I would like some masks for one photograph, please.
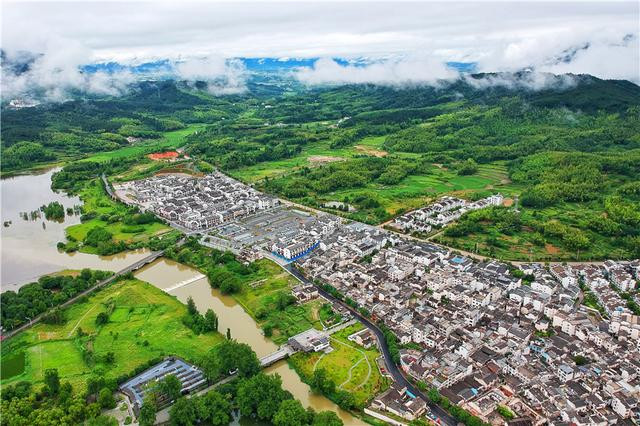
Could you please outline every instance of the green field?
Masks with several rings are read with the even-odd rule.
[[[204,129],[207,126],[203,124],[192,124],[182,129],[173,131],[165,132],[162,138],[154,140],[148,140],[141,142],[122,148],[113,151],[98,153],[84,159],[83,161],[93,161],[102,162],[120,158],[130,158],[158,151],[169,149],[175,149],[181,147],[184,143],[185,137],[197,131]]]
[[[22,380],[38,383],[42,381],[45,369],[57,368],[62,381],[68,380],[76,389],[83,389],[88,375],[101,372],[107,377],[115,377],[130,373],[137,367],[157,357],[172,355],[177,355],[189,360],[196,360],[224,338],[218,333],[196,335],[182,323],[181,319],[187,312],[186,306],[173,297],[149,284],[136,280],[123,280],[91,296],[85,301],[74,304],[66,311],[66,323],[62,325],[39,324],[4,343],[2,353],[3,385]],[[110,304],[113,308],[106,325],[98,327],[95,322],[98,314],[107,310]],[[114,353],[115,361],[110,365],[101,358],[110,351]],[[24,358],[22,370],[20,356]],[[79,335],[80,328],[84,335]]]
[[[375,361],[380,355],[379,351],[374,347],[366,349],[347,339],[348,336],[363,329],[362,325],[358,323],[336,333],[331,336],[331,346],[333,350],[329,353],[298,353],[291,357],[289,362],[293,365],[297,372],[308,379],[312,377],[314,369],[323,368],[327,371],[328,376],[336,385],[336,389],[348,391],[354,395],[357,406],[363,406],[373,397],[388,387],[388,380],[381,376]]]
[[[259,267],[258,272],[251,275],[251,280],[244,279],[242,290],[232,296],[261,327],[270,326],[273,331],[271,338],[276,344],[283,344],[289,337],[311,328],[322,328],[318,317],[319,302],[312,302],[301,305],[297,304],[288,306],[283,310],[278,310],[276,299],[280,293],[290,294],[290,289],[300,283],[271,260],[263,259],[256,262]]]
[[[123,204],[112,200],[106,193],[99,179],[94,179],[86,184],[79,195],[83,202],[83,214],[95,214],[97,217],[66,228],[65,230],[68,240],[82,242],[88,231],[97,226],[103,227],[111,233],[115,242],[123,241],[127,243],[146,242],[149,238],[171,232],[171,228],[159,222],[136,225],[127,225],[121,221],[128,213],[128,208]],[[80,252],[95,254],[97,248],[87,245],[80,245]],[[115,220],[104,220],[107,216]]]

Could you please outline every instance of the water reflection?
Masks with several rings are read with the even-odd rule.
[[[173,261],[162,258],[136,272],[135,276],[140,279],[151,283],[160,289],[170,289],[169,294],[174,295],[184,303],[191,296],[199,310],[203,312],[210,308],[216,312],[219,318],[219,329],[223,334],[229,327],[233,338],[240,342],[249,344],[259,357],[266,355],[276,350],[277,346],[263,335],[261,330],[254,321],[232,297],[223,295],[217,290],[210,287],[206,277],[192,282],[178,288],[174,287],[181,282],[187,282],[201,274],[196,270]],[[282,361],[266,369],[266,373],[277,373],[282,377],[283,387],[294,395],[306,407],[311,407],[318,411],[330,410],[336,412],[346,425],[366,425],[361,420],[342,410],[335,404],[323,396],[313,393],[308,385],[302,382],[294,370],[289,367],[286,361]],[[249,419],[236,420],[231,424],[238,425],[260,425]]]
[[[66,209],[82,204],[78,197],[54,192],[50,187],[52,174],[59,169],[51,169],[37,174],[21,175],[0,180],[1,203],[1,221],[8,224],[1,228],[0,250],[1,266],[0,283],[3,290],[16,290],[23,284],[33,281],[42,275],[65,269],[75,269],[90,268],[117,271],[144,257],[148,251],[142,250],[118,254],[113,256],[98,256],[81,253],[68,254],[57,250],[56,244],[64,240],[66,227],[81,222],[78,214],[67,215]],[[45,219],[43,214],[31,216],[31,212],[37,211],[40,207],[54,201],[61,203],[65,207],[65,217],[63,221],[54,221]],[[21,217],[21,213],[27,213],[27,220]]]

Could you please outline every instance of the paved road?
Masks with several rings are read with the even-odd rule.
[[[434,414],[439,418],[443,424],[452,425],[456,425],[458,422],[440,407],[430,402],[429,398],[406,378],[404,374],[393,361],[387,344],[382,331],[378,326],[367,318],[363,316],[355,309],[347,305],[324,290],[308,279],[295,268],[291,264],[283,267],[300,281],[314,285],[322,296],[340,304],[350,311],[353,316],[364,325],[376,334],[382,351],[385,364],[394,381],[405,387],[415,395],[419,396],[425,400]]]

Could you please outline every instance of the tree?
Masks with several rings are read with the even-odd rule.
[[[205,331],[211,332],[212,331],[217,331],[218,327],[218,318],[216,314],[212,309],[208,309],[205,314],[204,318],[205,320],[204,325],[205,323]]]
[[[191,399],[183,397],[177,400],[171,407],[169,411],[170,424],[173,426],[190,426],[196,423],[198,416],[196,402],[193,398]]]
[[[237,369],[239,377],[249,377],[261,372],[261,367],[260,362],[256,355],[253,351],[250,346],[230,340],[226,340],[216,348],[216,355],[222,371],[226,373]]]
[[[353,394],[343,390],[337,392],[336,397],[337,401],[336,401],[339,407],[345,410],[350,410],[354,408],[356,404],[354,395]]]
[[[97,316],[95,322],[97,326],[101,326],[107,324],[109,321],[109,316],[108,314],[104,312],[100,312]]]
[[[198,399],[197,410],[198,408],[199,419],[202,421],[206,421],[214,426],[228,425],[231,420],[231,415],[232,405],[222,394],[214,390],[207,393]]]
[[[193,316],[198,314],[199,313],[194,301],[192,297],[190,295],[187,300],[187,307],[189,315]]]
[[[311,426],[343,426],[343,421],[339,418],[335,412],[331,411],[323,411],[315,415]]]
[[[92,419],[89,419],[86,423],[87,426],[116,426],[118,425],[118,421],[114,418],[110,416],[103,415],[99,415],[99,416]]]
[[[236,402],[243,416],[248,416],[255,415],[261,420],[270,421],[278,410],[283,400],[292,398],[290,394],[282,389],[282,380],[278,374],[268,375],[261,373],[241,382],[238,388]]]
[[[181,394],[182,385],[179,379],[173,374],[169,374],[162,379],[157,385],[158,391],[166,395],[169,400],[175,400],[179,398]]]
[[[330,379],[328,377],[326,369],[322,368],[317,368],[313,373],[312,381],[311,382],[311,386],[313,389],[326,395],[332,395],[335,391],[336,387],[334,382]]]
[[[210,350],[207,354],[203,356],[199,363],[199,366],[203,372],[205,376],[210,383],[218,379],[221,375],[223,371],[222,366],[216,353],[215,350]]]
[[[153,426],[156,420],[156,413],[157,409],[155,399],[152,395],[145,397],[145,398],[141,407],[138,419],[140,426]]]
[[[116,402],[112,392],[110,389],[105,387],[101,389],[98,395],[98,399],[97,400],[101,407],[107,409],[112,409],[116,407]]]
[[[273,417],[272,422],[275,426],[295,426],[310,424],[309,414],[298,400],[292,399],[288,399],[281,402],[277,411]]]
[[[101,243],[111,242],[113,236],[106,228],[99,226],[95,226],[88,231],[86,236],[84,240],[84,243],[91,246],[96,247]]]
[[[57,395],[60,389],[60,382],[58,373],[58,369],[46,369],[44,376],[45,389],[48,395],[52,396]]]

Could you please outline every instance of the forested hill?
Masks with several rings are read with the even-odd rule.
[[[640,87],[628,81],[603,80],[590,76],[557,76],[526,73],[508,74],[470,74],[454,82],[444,82],[436,86],[379,86],[367,84],[320,87],[305,87],[295,80],[279,75],[257,74],[248,81],[248,90],[240,95],[211,96],[206,82],[145,81],[134,85],[126,97],[86,98],[77,93],[78,100],[19,109],[2,108],[2,170],[20,169],[37,163],[77,157],[100,151],[109,151],[130,145],[131,138],[152,140],[161,138],[164,132],[181,129],[192,123],[211,124],[213,133],[240,136],[240,140],[251,140],[252,132],[238,135],[239,131],[260,128],[259,134],[281,134],[282,127],[266,128],[265,123],[292,125],[351,117],[340,126],[354,131],[346,139],[367,135],[389,135],[386,147],[390,150],[417,152],[443,151],[443,146],[407,130],[405,135],[396,132],[437,117],[444,119],[454,113],[456,122],[438,129],[438,138],[451,138],[454,132],[467,139],[461,130],[474,126],[495,127],[498,122],[512,127],[544,122],[562,127],[565,133],[575,127],[590,126],[594,131],[580,142],[576,141],[542,144],[541,148],[593,150],[637,147],[623,130],[608,139],[608,131],[596,131],[605,114],[624,127],[636,116],[640,98]],[[290,148],[282,148],[283,155],[292,155],[300,139],[311,135],[289,130],[290,139],[279,140]],[[498,145],[513,145],[523,141],[501,140]],[[472,141],[471,145],[494,145],[494,143]],[[414,135],[424,142],[413,143]],[[328,137],[316,134],[310,139]],[[572,124],[573,118],[582,124]],[[448,142],[446,151],[453,147]],[[512,158],[511,153],[501,158]]]

